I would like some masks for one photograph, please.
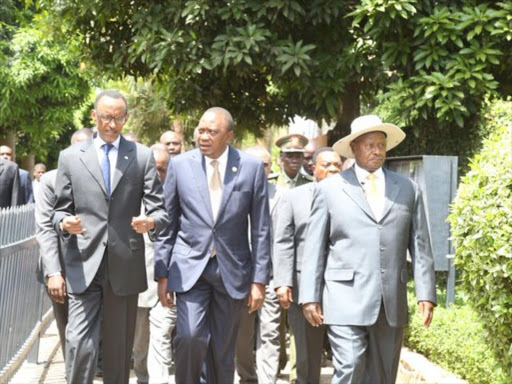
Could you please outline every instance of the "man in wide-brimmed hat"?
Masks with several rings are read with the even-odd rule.
[[[392,124],[383,123],[375,114],[356,118],[351,125],[351,134],[338,141],[333,147],[342,157],[355,158],[355,164],[349,169],[318,184],[314,195],[305,248],[299,300],[303,305],[303,313],[314,327],[326,323],[333,354],[334,375],[332,383],[344,383],[395,384],[404,327],[407,323],[407,250],[410,254],[419,309],[424,326],[430,325],[436,300],[434,266],[427,223],[420,189],[416,183],[395,173],[382,169],[387,151],[399,144],[406,137],[401,129]]]

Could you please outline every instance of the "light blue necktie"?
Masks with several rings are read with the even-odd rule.
[[[100,164],[106,188],[107,195],[110,199],[111,190],[110,173],[110,164],[109,155],[108,157],[109,151],[113,148],[113,144],[103,144],[102,147],[104,151],[104,156]]]

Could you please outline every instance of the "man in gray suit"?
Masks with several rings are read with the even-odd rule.
[[[324,327],[312,327],[306,320],[298,303],[301,272],[304,258],[309,256],[304,254],[304,245],[306,241],[307,230],[313,193],[316,183],[328,177],[339,173],[342,165],[340,156],[331,148],[325,147],[316,150],[312,157],[313,165],[312,167],[315,183],[309,183],[289,190],[282,196],[277,213],[277,223],[275,224],[273,261],[274,273],[274,283],[279,301],[282,307],[288,311],[288,320],[295,338],[297,382],[301,384],[313,384],[320,383],[321,361],[324,332]]]
[[[355,166],[318,184],[314,194],[305,249],[306,256],[302,268],[300,299],[305,316],[313,326],[327,324],[335,372],[332,383],[394,384],[396,379],[404,327],[407,323],[407,250],[410,254],[419,309],[424,326],[430,325],[436,300],[434,266],[429,235],[421,193],[416,183],[395,173],[382,169],[387,152],[402,141],[405,135],[396,125],[383,123],[375,114],[356,118],[351,125],[351,134],[335,143],[334,148],[341,156],[355,158]]]
[[[274,288],[272,277],[265,290],[265,300],[262,307],[257,311],[249,313],[247,309],[243,307],[240,318],[240,325],[236,347],[236,367],[240,380],[240,384],[246,384],[254,382],[272,384],[276,382],[279,368],[280,338],[279,328],[281,317],[281,309]],[[266,148],[261,146],[255,146],[244,149],[244,152],[254,155],[264,162],[266,178],[270,174],[272,163],[270,154]],[[268,189],[270,214],[273,224],[275,217],[276,209],[282,190],[274,184],[268,183]],[[254,349],[256,345],[256,365],[254,357]]]
[[[0,208],[5,208],[22,204],[22,195],[20,190],[20,186],[18,168],[17,164],[7,160],[5,160],[0,156]]]
[[[234,123],[230,113],[223,108],[215,107],[206,111],[200,119],[198,127],[198,142],[199,148],[171,158],[164,188],[165,199],[170,221],[166,235],[159,237],[155,247],[155,276],[158,280],[160,301],[167,306],[173,306],[172,292],[176,292],[177,318],[177,333],[175,339],[175,352],[176,382],[180,384],[198,384],[202,374],[207,384],[221,384],[234,383],[234,353],[241,309],[245,304],[250,312],[258,310],[263,304],[266,285],[269,279],[270,237],[270,223],[267,187],[263,163],[258,159],[237,150],[228,145],[234,135]]]
[[[144,233],[145,248],[146,270],[148,282],[148,289],[139,294],[133,352],[133,367],[137,380],[137,384],[168,384],[170,377],[170,371],[172,363],[172,355],[171,334],[176,322],[176,312],[175,307],[171,308],[163,307],[158,299],[157,284],[154,278],[154,244]],[[157,172],[161,181],[165,181],[170,156],[167,147],[159,143],[150,147],[154,155]]]
[[[68,305],[65,281],[64,263],[62,259],[63,255],[62,242],[52,223],[52,218],[54,210],[54,205],[56,200],[55,189],[57,170],[51,170],[41,175],[39,188],[36,189],[35,204],[36,236],[40,249],[40,257],[36,273],[39,282],[46,285],[46,290],[52,301],[52,305],[54,316],[58,330],[63,354],[65,350],[65,330],[68,319]],[[89,139],[92,135],[92,130],[88,128],[82,128],[73,134],[71,140],[71,145]]]
[[[68,325],[66,329],[66,370],[69,383],[92,383],[96,364],[100,334],[102,338],[104,382],[109,383],[128,383],[138,295],[147,288],[144,253],[144,242],[142,234],[148,232],[153,239],[169,224],[162,197],[162,186],[156,172],[154,158],[149,148],[126,140],[120,134],[127,117],[127,102],[119,91],[103,91],[97,96],[91,115],[97,126],[97,133],[92,140],[80,143],[61,152],[58,165],[54,225],[64,238],[66,250],[64,257],[69,308]],[[140,214],[141,202],[145,207],[145,213]]]

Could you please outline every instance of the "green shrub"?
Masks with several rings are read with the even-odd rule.
[[[452,227],[452,238],[455,249],[455,263],[460,272],[460,287],[468,294],[468,300],[482,320],[484,328],[485,342],[489,344],[505,372],[512,378],[512,350],[511,346],[512,336],[512,102],[499,101],[490,106],[486,116],[486,123],[493,133],[484,142],[481,153],[475,156],[470,163],[471,170],[463,177],[448,219]]]
[[[495,358],[484,336],[483,326],[477,314],[469,305],[454,304],[447,308],[439,306],[435,308],[433,321],[430,327],[426,328],[421,325],[421,318],[417,313],[417,305],[413,294],[410,294],[409,308],[411,315],[411,321],[405,332],[404,343],[411,349],[423,355],[438,365],[473,384],[493,384],[511,382],[506,377]]]

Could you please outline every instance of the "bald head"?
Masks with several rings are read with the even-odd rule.
[[[166,131],[161,135],[160,139],[160,143],[164,145],[168,148],[168,152],[171,157],[175,156],[181,153],[182,151],[183,140],[182,135],[177,133],[173,131]]]
[[[0,158],[1,156],[4,160],[13,161],[13,153],[12,149],[9,146],[3,145],[1,146],[0,147]]]
[[[248,153],[261,159],[264,164],[266,177],[270,174],[272,164],[271,160],[271,156],[267,149],[266,148],[262,146],[257,145],[255,146],[248,147],[244,149],[244,152]]]
[[[74,132],[71,138],[71,145],[73,145],[80,142],[85,141],[91,138],[93,134],[93,133],[92,129],[88,128],[82,128]]]
[[[341,158],[339,154],[329,147],[318,148],[314,153],[313,158],[314,163],[313,166],[314,176],[316,181],[320,181],[328,177],[336,174],[340,172],[342,164]]]
[[[155,161],[156,169],[159,177],[163,184],[164,180],[165,182],[167,171],[168,165],[170,157],[168,150],[166,146],[162,144],[155,144],[150,147],[151,151],[152,150]]]

